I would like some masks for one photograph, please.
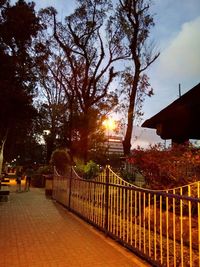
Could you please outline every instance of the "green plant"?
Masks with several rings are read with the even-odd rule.
[[[98,165],[94,162],[91,160],[85,165],[84,170],[84,175],[86,179],[92,179],[96,177],[98,175],[99,171],[99,165]]]
[[[37,169],[36,173],[39,174],[43,174],[47,175],[48,174],[52,174],[53,172],[53,166],[51,165],[43,165],[45,166],[41,166]]]
[[[93,161],[91,160],[85,164],[84,163],[82,160],[78,159],[75,160],[76,166],[76,170],[80,176],[81,176],[86,179],[92,179],[96,177],[99,173],[100,169],[99,170],[99,165],[98,165]]]
[[[135,173],[130,173],[132,172],[125,170],[127,169],[124,169],[120,171],[120,176],[124,178],[123,179],[129,182],[131,182],[135,181]]]

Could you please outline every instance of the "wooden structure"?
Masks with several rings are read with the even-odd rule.
[[[199,122],[200,114],[200,83],[194,87],[186,93],[155,115],[149,119],[145,121],[142,125],[142,127],[152,128],[157,130],[157,134],[163,139],[172,139],[172,143],[179,143],[177,144],[183,143],[191,139],[200,139],[200,120]]]

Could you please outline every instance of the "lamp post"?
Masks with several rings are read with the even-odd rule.
[[[48,165],[48,156],[49,152],[48,154],[49,150],[48,152],[49,148],[49,140],[48,139],[51,132],[49,131],[51,130],[43,130],[43,134],[46,146],[46,152],[45,150],[46,154],[45,152],[46,156],[46,159],[45,160]]]
[[[112,131],[116,128],[116,124],[114,119],[110,117],[111,118],[109,118],[105,120],[104,120],[103,124],[106,130],[107,130],[107,135],[108,141],[107,145],[108,143],[107,149],[108,157],[107,159],[109,165],[109,154],[110,150],[109,152],[110,145],[109,147],[110,143],[109,145],[109,139],[110,131]]]

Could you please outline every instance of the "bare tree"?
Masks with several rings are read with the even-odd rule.
[[[115,93],[109,90],[111,84],[118,73],[114,69],[114,63],[126,57],[123,47],[120,43],[121,38],[119,29],[113,26],[115,22],[112,18],[108,19],[107,14],[111,9],[111,1],[107,0],[100,1],[96,0],[87,0],[85,1],[77,0],[78,6],[74,13],[65,19],[65,25],[57,22],[56,12],[52,7],[42,12],[52,18],[53,34],[59,46],[65,54],[65,62],[67,69],[64,74],[65,83],[75,93],[81,112],[82,123],[83,127],[80,131],[80,145],[82,145],[83,157],[86,162],[89,148],[89,141],[91,134],[91,127],[94,122],[94,114],[96,114],[96,119],[105,111],[112,108],[116,103],[117,98]]]
[[[154,22],[153,17],[150,13],[150,8],[151,0],[120,0],[117,9],[117,16],[118,24],[125,36],[127,43],[127,49],[129,49],[130,55],[130,64],[131,72],[129,68],[128,80],[129,86],[127,87],[128,91],[129,101],[128,107],[127,126],[124,140],[123,142],[124,152],[125,156],[130,154],[131,144],[131,140],[133,128],[134,114],[136,105],[137,93],[142,89],[146,94],[151,95],[153,89],[149,89],[150,84],[147,82],[148,78],[146,74],[144,74],[145,70],[158,58],[159,54],[154,52],[155,47],[151,41],[149,41],[150,29],[154,26]],[[127,75],[123,76],[127,79]],[[126,90],[125,86],[123,90]]]
[[[64,91],[64,85],[62,82],[62,78],[60,73],[60,69],[62,69],[62,55],[57,55],[51,52],[52,47],[48,46],[47,49],[43,44],[39,43],[37,46],[38,57],[37,60],[37,71],[38,79],[40,87],[40,91],[38,96],[39,102],[38,107],[40,116],[39,117],[37,125],[38,132],[43,135],[46,142],[47,148],[47,161],[49,161],[51,154],[55,148],[61,129],[66,118],[64,117],[69,116],[69,111],[67,107],[69,102]],[[47,132],[43,130],[48,130],[48,135],[43,133]]]

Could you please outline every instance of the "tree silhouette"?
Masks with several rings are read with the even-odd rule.
[[[137,92],[143,90],[145,94],[151,95],[152,91],[149,84],[147,75],[143,73],[158,57],[160,53],[154,53],[154,47],[153,43],[149,41],[150,30],[154,25],[153,17],[150,13],[150,4],[153,2],[150,0],[119,0],[117,15],[118,25],[121,29],[125,36],[127,44],[127,49],[129,50],[131,62],[128,71],[127,75],[124,75],[126,83],[128,81],[127,87],[129,99],[127,118],[127,127],[123,143],[124,151],[125,156],[130,154],[133,125],[135,106],[136,106]]]
[[[32,99],[34,94],[35,82],[35,77],[33,69],[34,65],[31,53],[31,46],[33,38],[36,37],[37,33],[40,28],[39,21],[35,14],[33,3],[27,3],[23,0],[19,0],[15,5],[11,6],[9,1],[1,1],[0,6],[0,59],[1,63],[0,68],[0,119],[1,122],[0,127],[0,149],[1,153],[0,164],[0,174],[3,160],[3,151],[5,143],[8,138],[12,138],[12,142],[16,142],[18,132],[16,131],[19,129],[27,126],[27,119],[30,123],[35,111],[32,105]]]
[[[115,93],[109,90],[111,84],[118,73],[114,69],[114,63],[119,60],[125,58],[123,48],[120,44],[120,34],[117,29],[113,27],[114,19],[107,19],[107,14],[111,7],[110,1],[85,0],[84,2],[79,0],[78,5],[73,14],[65,18],[65,25],[57,21],[55,9],[49,8],[43,11],[43,17],[48,19],[53,27],[53,35],[59,47],[65,53],[65,72],[63,72],[63,79],[67,87],[70,91],[75,93],[75,98],[78,104],[78,109],[80,114],[79,119],[81,122],[78,131],[80,140],[79,145],[83,157],[87,162],[88,152],[90,145],[91,135],[95,129],[96,121],[113,107],[117,102],[117,98]]]

